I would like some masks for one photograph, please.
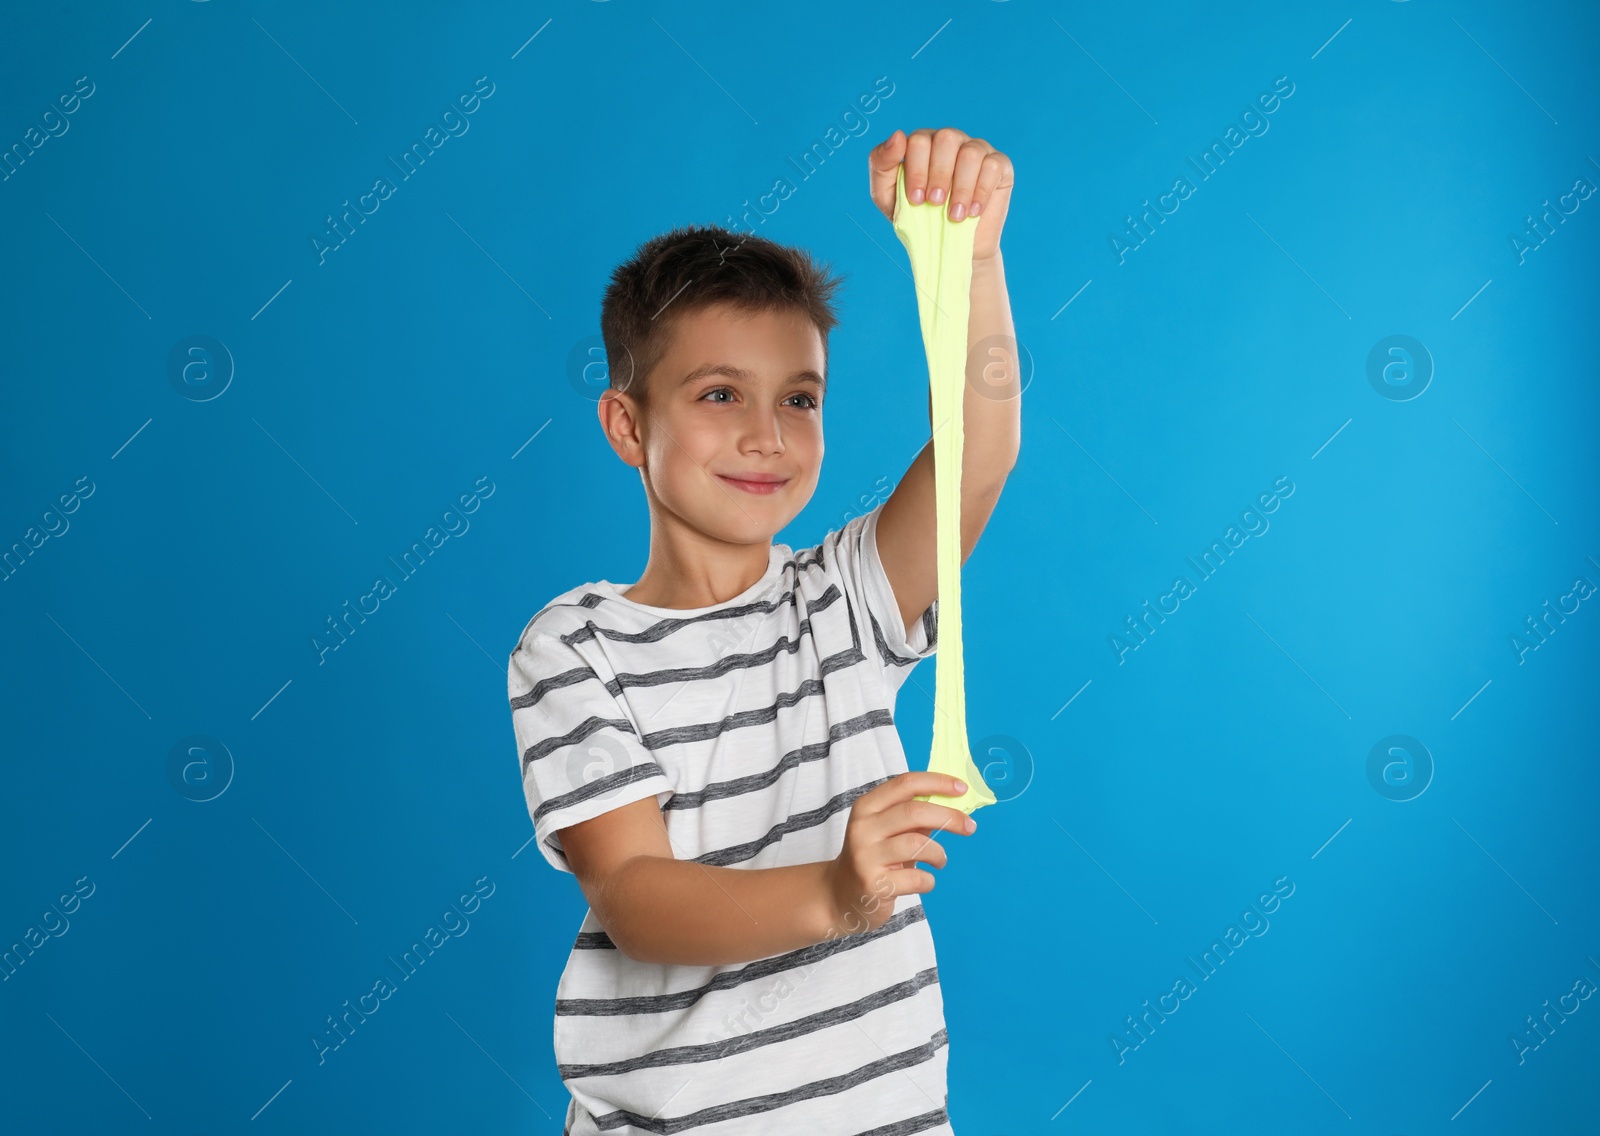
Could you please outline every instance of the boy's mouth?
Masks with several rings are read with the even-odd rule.
[[[787,484],[788,479],[776,480],[747,480],[721,475],[716,475],[726,483],[750,493],[768,495],[774,493]]]

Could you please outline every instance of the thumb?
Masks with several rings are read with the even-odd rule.
[[[869,192],[873,201],[884,215],[892,220],[896,204],[897,172],[908,148],[908,140],[903,131],[897,130],[868,153],[869,177]]]

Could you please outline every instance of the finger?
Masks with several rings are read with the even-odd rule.
[[[952,175],[957,156],[963,143],[968,139],[965,133],[954,128],[945,127],[933,133],[927,181],[927,201],[938,204],[945,204],[949,199],[952,182]]]
[[[969,214],[978,177],[987,154],[993,148],[981,139],[969,139],[962,143],[956,155],[947,210],[948,219],[958,222]]]
[[[925,870],[909,868],[889,873],[894,895],[921,894],[932,891],[936,883],[934,873]]]
[[[900,862],[907,866],[920,862],[929,863],[936,867],[944,867],[948,860],[948,851],[930,836],[918,831],[899,835],[886,842],[885,847],[890,854],[900,858]]]
[[[918,795],[938,795],[958,797],[965,793],[965,787],[958,779],[945,774],[925,770],[908,772],[893,777],[858,797],[853,807],[860,810],[863,816],[877,816],[898,804],[910,801]]]
[[[959,809],[930,802],[913,800],[903,803],[881,818],[875,818],[875,823],[888,823],[888,833],[896,833],[914,830],[939,830],[966,834],[971,818]]]
[[[952,779],[949,787],[939,787],[920,791],[914,795],[914,799],[924,799],[936,797],[962,798],[967,792],[967,785],[957,779]]]
[[[932,792],[941,794],[951,789],[956,796],[966,792],[967,785],[955,776],[930,770],[913,770],[896,776],[891,783],[898,783],[915,790],[913,795]]]
[[[902,773],[873,791],[883,793],[869,806],[873,814],[882,814],[898,805],[908,805],[920,797],[961,797],[966,791],[966,783],[945,773],[936,773],[932,770],[915,770],[908,773]]]
[[[912,132],[908,137],[904,161],[907,198],[911,204],[920,204],[924,201],[928,180],[929,159],[933,146],[933,130],[922,128]]]
[[[890,890],[885,894],[886,899],[907,894],[918,894],[933,890],[935,879],[934,874],[928,870],[916,868],[913,863],[886,865],[886,877]]]
[[[979,215],[995,192],[1001,189],[1009,189],[1014,179],[1014,169],[1008,156],[992,149],[983,159],[973,196],[974,200],[968,210],[968,215]]]
[[[906,136],[898,129],[868,154],[869,175],[869,193],[875,204],[892,220],[896,203],[897,170],[906,152]]]

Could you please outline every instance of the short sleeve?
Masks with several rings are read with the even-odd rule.
[[[511,655],[508,670],[508,693],[525,797],[541,853],[556,870],[572,873],[557,830],[653,795],[663,807],[675,791],[666,773],[643,744],[628,714],[605,682],[574,647],[555,636],[528,631]]]
[[[909,629],[904,626],[898,602],[883,567],[877,544],[877,527],[883,506],[882,502],[868,512],[853,519],[824,539],[825,559],[838,574],[853,608],[866,616],[864,631],[885,668],[903,668],[906,672],[919,661],[933,655],[937,647],[938,600],[934,599]]]

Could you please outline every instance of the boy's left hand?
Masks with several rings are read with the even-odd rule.
[[[990,259],[997,253],[1014,180],[1012,160],[982,139],[971,138],[962,131],[948,128],[914,130],[909,137],[899,130],[869,152],[870,195],[882,212],[892,221],[896,202],[897,168],[904,160],[907,200],[916,205],[926,200],[946,206],[948,218],[957,222],[975,217],[978,228],[974,241],[974,260]]]

